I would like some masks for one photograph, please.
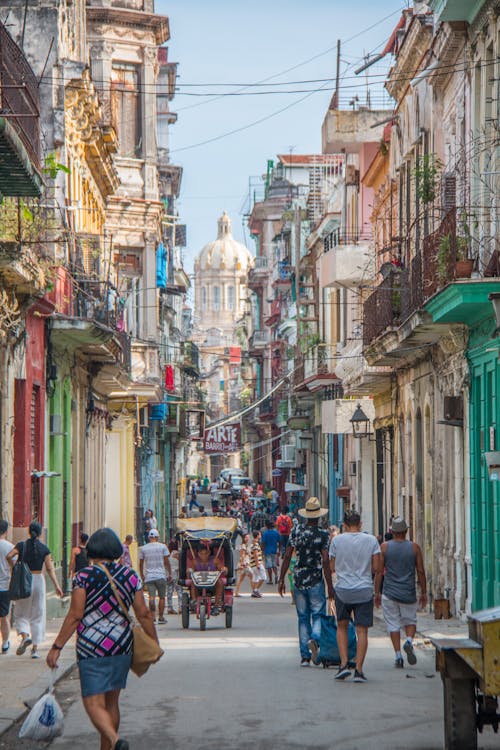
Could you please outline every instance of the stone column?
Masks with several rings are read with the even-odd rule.
[[[156,47],[144,47],[143,54],[142,97],[142,128],[144,171],[144,195],[146,199],[158,200],[159,194],[157,166],[157,150],[156,127],[157,123],[156,86],[158,71],[158,51]]]
[[[151,232],[146,234],[143,258],[143,271],[142,278],[143,290],[141,296],[143,308],[141,337],[145,340],[153,341],[157,341],[157,300],[156,277],[156,255],[157,235]]]
[[[100,42],[93,44],[90,49],[90,56],[92,80],[98,93],[103,115],[103,119],[106,124],[111,122],[111,89],[112,57],[114,49],[113,44],[104,40]]]

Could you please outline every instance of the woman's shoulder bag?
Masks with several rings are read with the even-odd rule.
[[[131,666],[132,671],[139,677],[145,674],[151,665],[159,661],[164,652],[153,638],[150,637],[143,629],[140,624],[131,618],[127,609],[111,575],[105,566],[97,565],[98,568],[103,571],[109,580],[113,591],[118,602],[126,618],[131,623],[133,638],[133,650]]]
[[[31,595],[32,587],[32,573],[28,566],[24,561],[25,542],[21,552],[20,550],[16,562],[13,566],[9,588],[9,596],[12,601],[22,600],[27,598]]]

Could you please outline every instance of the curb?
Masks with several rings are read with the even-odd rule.
[[[20,697],[25,707],[13,712],[9,717],[0,718],[0,738],[18,722],[25,717],[34,705],[43,695],[48,690],[47,669],[29,686],[20,692]],[[57,670],[57,676],[54,681],[55,686],[70,673],[76,667],[76,660],[72,659],[60,664]]]

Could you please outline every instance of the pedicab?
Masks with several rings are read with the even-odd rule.
[[[233,603],[234,565],[231,538],[236,528],[236,519],[217,516],[177,519],[177,534],[179,538],[179,584],[182,588],[181,611],[183,628],[188,629],[191,615],[195,615],[200,624],[200,630],[205,630],[207,621],[212,617],[224,614],[226,628],[232,628]]]

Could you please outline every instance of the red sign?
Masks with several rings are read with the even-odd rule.
[[[206,429],[204,435],[204,452],[208,454],[215,454],[236,452],[240,450],[241,446],[241,430],[240,423],[233,423]]]

